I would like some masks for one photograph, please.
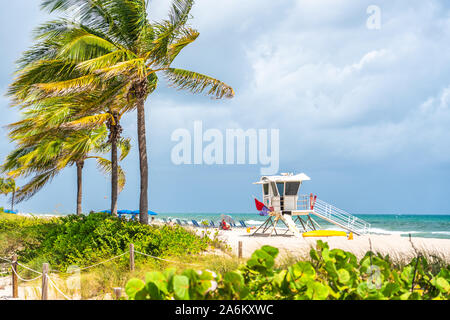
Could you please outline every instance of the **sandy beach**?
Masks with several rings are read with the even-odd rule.
[[[361,236],[354,236],[353,241],[343,237],[313,238],[307,238],[291,236],[279,236],[257,235],[253,236],[243,228],[235,228],[229,231],[220,230],[216,228],[195,228],[191,226],[186,227],[195,230],[200,235],[206,230],[212,233],[218,231],[218,238],[224,241],[232,248],[232,254],[238,254],[238,245],[239,241],[243,241],[243,258],[249,258],[253,252],[264,245],[269,245],[280,249],[280,257],[287,256],[291,256],[300,258],[308,256],[310,248],[316,246],[316,240],[321,240],[328,243],[331,249],[337,248],[351,252],[359,258],[363,257],[367,251],[371,250],[376,253],[380,253],[384,256],[388,254],[393,261],[408,261],[417,255],[416,252],[425,253],[427,257],[434,256],[441,258],[450,264],[450,239],[412,237],[412,244],[408,237],[402,237],[398,235],[376,235],[372,234]],[[29,214],[22,213],[18,215],[29,217],[35,217],[48,219],[62,216],[50,214],[33,216]],[[156,219],[154,225],[162,225],[164,224],[160,219]]]
[[[385,255],[389,254],[393,261],[405,261],[409,260],[416,255],[416,250],[421,253],[426,253],[427,256],[436,256],[441,258],[450,263],[450,239],[412,238],[412,244],[408,237],[403,237],[391,235],[376,235],[354,236],[353,241],[343,237],[313,238],[301,238],[293,236],[262,236],[258,235],[252,236],[244,229],[236,229],[229,231],[219,231],[219,238],[227,242],[232,249],[233,254],[237,254],[239,241],[243,242],[243,257],[248,258],[257,249],[264,245],[269,245],[280,249],[280,257],[292,256],[301,258],[309,255],[310,248],[315,246],[318,239],[328,243],[331,249],[337,248],[351,252],[361,259],[372,246],[372,251],[378,253]]]

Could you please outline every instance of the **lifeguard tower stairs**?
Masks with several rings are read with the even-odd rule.
[[[263,176],[256,184],[261,185],[263,204],[267,209],[262,213],[268,215],[267,220],[252,234],[254,235],[260,232],[264,234],[268,231],[270,236],[273,233],[278,234],[276,227],[280,220],[287,228],[284,234],[291,232],[300,237],[301,230],[305,232],[316,230],[321,228],[314,218],[320,218],[349,232],[359,235],[368,233],[370,228],[370,224],[338,208],[323,201],[312,195],[300,195],[299,191],[304,181],[309,181],[310,179],[306,174],[302,173],[295,175],[292,173],[283,173],[279,176]]]

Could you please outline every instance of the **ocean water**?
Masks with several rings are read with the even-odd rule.
[[[439,238],[450,239],[450,215],[398,215],[384,214],[380,215],[372,214],[368,215],[355,215],[371,224],[371,234],[386,235],[398,235],[407,237],[410,233],[412,237]],[[220,221],[221,214],[205,213],[201,214],[191,213],[182,214],[180,213],[164,214],[160,213],[156,218],[182,219],[190,222],[193,218],[199,222],[202,220],[211,220],[216,222]],[[266,218],[262,217],[255,213],[250,214],[228,214],[237,222],[242,219],[248,226],[257,226],[262,224]],[[327,229],[340,230],[337,226],[331,224],[317,217],[312,218],[319,223],[322,229]]]

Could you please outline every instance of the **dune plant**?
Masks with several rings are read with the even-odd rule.
[[[126,292],[129,299],[137,300],[154,299],[199,299],[221,299],[270,300],[274,299],[303,300],[363,300],[367,299],[394,300],[448,300],[450,296],[450,265],[440,269],[438,273],[433,273],[425,258],[415,258],[407,265],[400,269],[393,267],[386,258],[369,252],[359,261],[351,253],[338,249],[330,250],[326,243],[318,240],[317,248],[310,251],[311,261],[300,261],[286,268],[275,269],[275,260],[278,254],[278,249],[266,245],[255,251],[245,265],[241,265],[237,270],[220,274],[207,270],[197,270],[189,269],[179,272],[173,268],[162,272],[150,272],[146,274],[145,281],[137,278],[130,279],[126,286]]]

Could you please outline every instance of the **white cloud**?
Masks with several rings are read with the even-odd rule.
[[[366,9],[369,2],[357,4],[351,1],[331,1],[323,2],[299,0],[280,11],[282,18],[273,17],[258,34],[251,38],[242,30],[242,38],[236,39],[236,46],[242,45],[245,49],[245,58],[248,63],[248,81],[242,90],[237,89],[237,96],[229,105],[216,107],[200,100],[181,108],[173,102],[159,103],[165,107],[153,113],[156,118],[166,116],[172,127],[188,126],[195,120],[203,120],[212,126],[220,128],[228,126],[248,128],[272,127],[281,129],[283,139],[281,148],[292,161],[306,152],[316,153],[315,161],[325,161],[332,156],[351,161],[387,161],[394,155],[414,161],[447,161],[450,153],[439,148],[436,141],[448,141],[450,137],[448,126],[441,119],[447,119],[449,93],[445,89],[439,96],[424,103],[450,83],[450,57],[442,53],[449,51],[450,21],[440,1],[423,2],[415,1],[407,8],[388,2],[381,3],[383,22],[381,30],[373,31],[366,29]],[[224,2],[198,1],[195,24],[209,28],[208,33],[223,33],[223,24],[235,30],[234,21],[242,21],[247,14],[246,26],[260,30],[264,15],[257,15],[263,10],[270,9],[270,3],[262,0],[257,7],[253,1],[244,2],[230,1]],[[424,108],[432,108],[434,112],[420,113]],[[239,74],[242,70],[232,71]]]

